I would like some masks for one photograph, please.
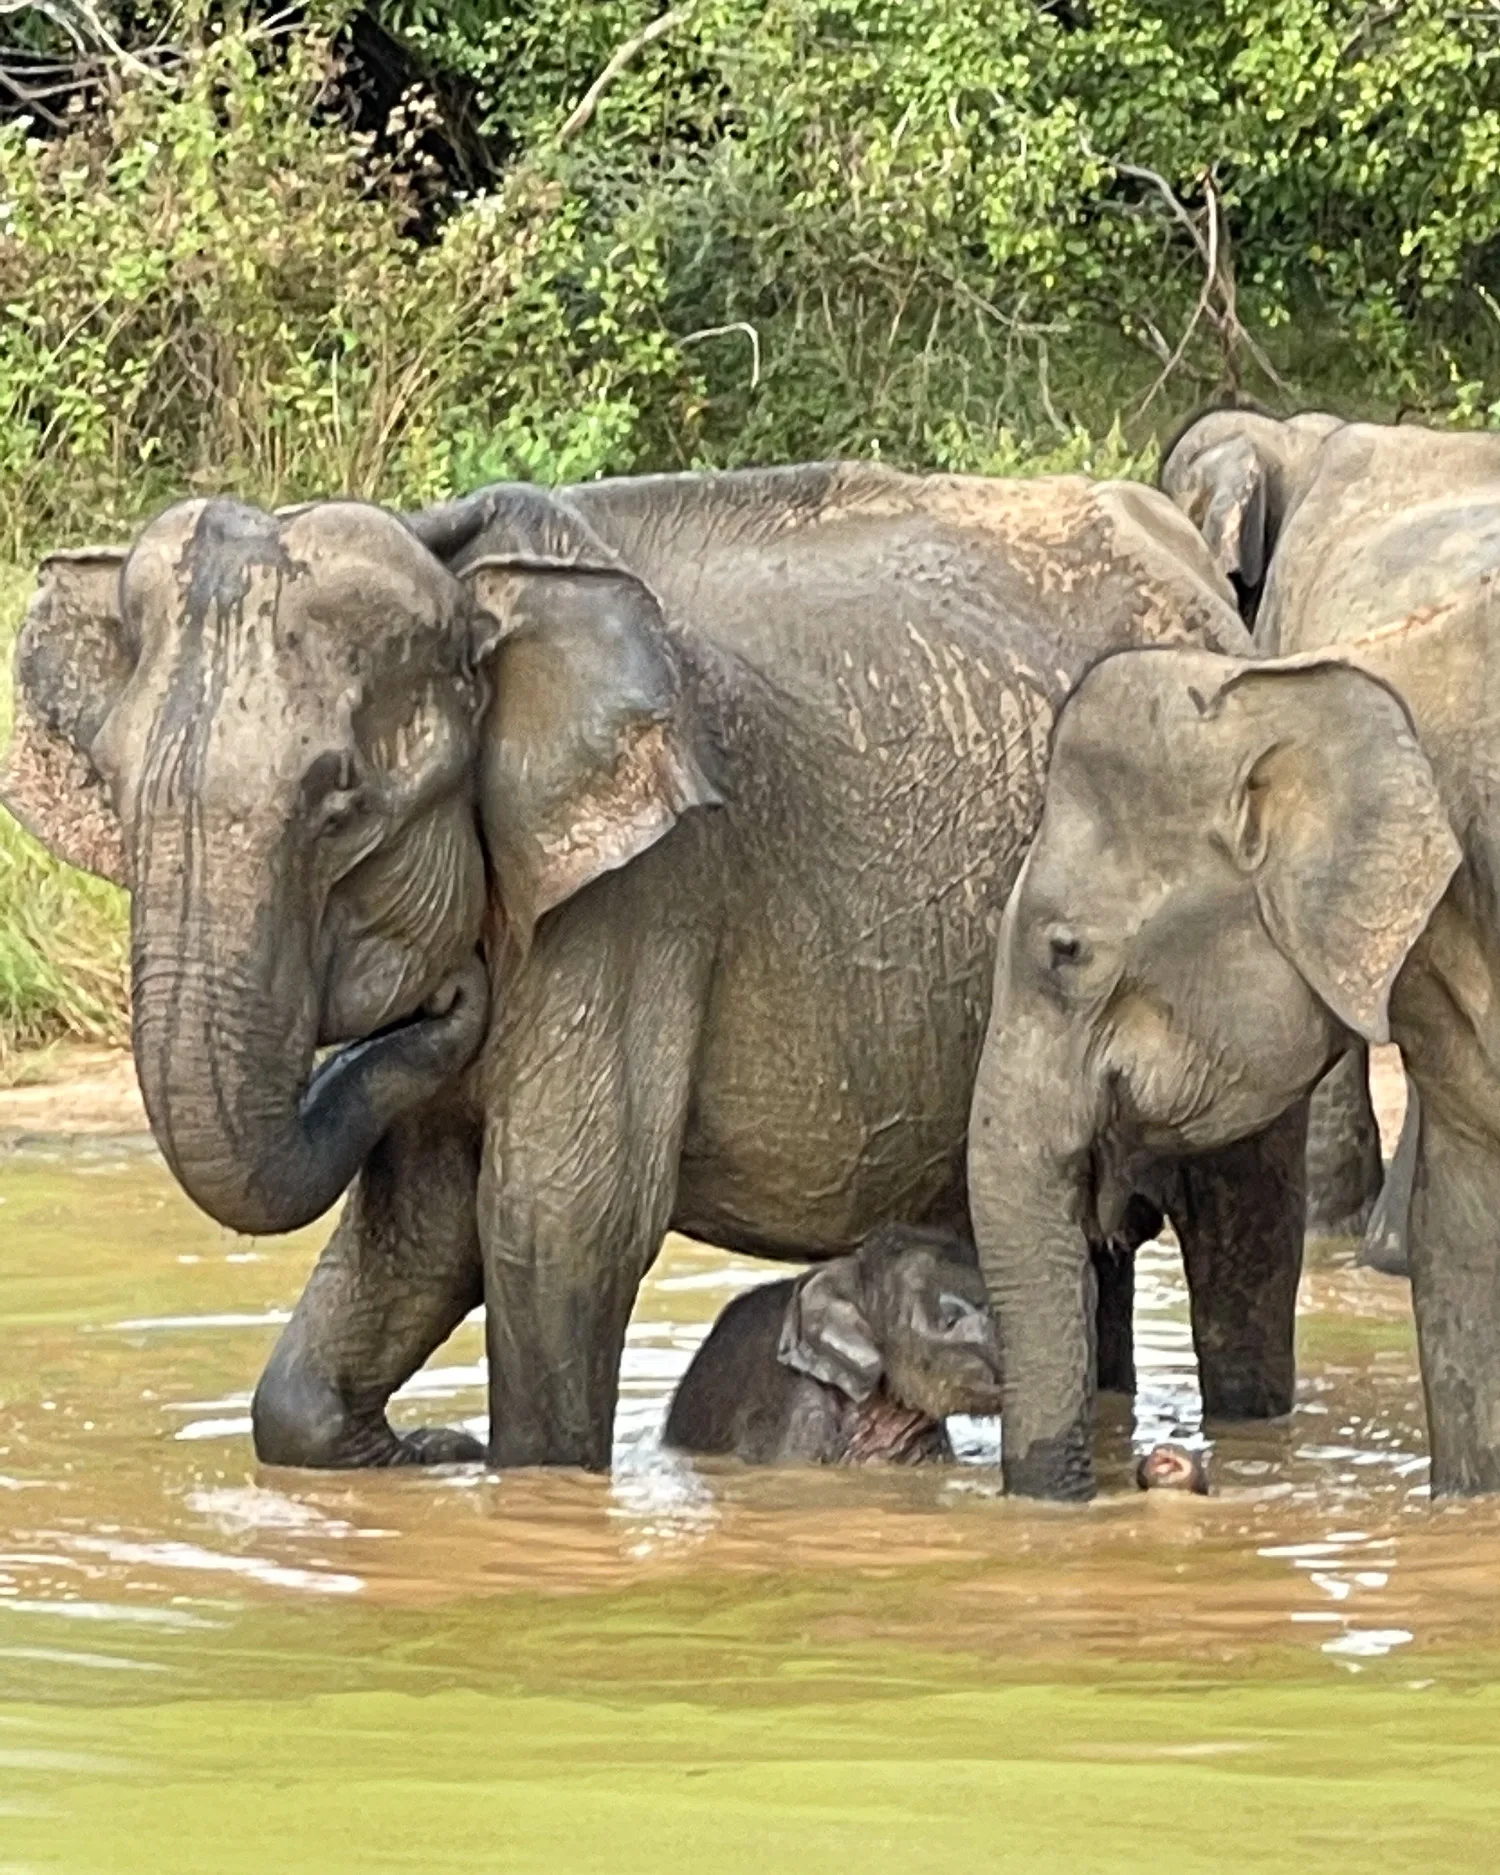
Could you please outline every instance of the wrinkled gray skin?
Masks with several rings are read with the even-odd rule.
[[[1282,420],[1248,411],[1222,410],[1203,415],[1184,430],[1164,460],[1160,484],[1202,531],[1219,568],[1234,584],[1258,646],[1272,655],[1306,651],[1352,640],[1396,619],[1474,603],[1478,582],[1500,576],[1500,436],[1350,423],[1320,412]],[[1342,1058],[1313,1096],[1309,1143],[1309,1231],[1316,1235],[1363,1235],[1361,1261],[1405,1275],[1411,1153],[1399,1154],[1383,1193],[1379,1137],[1369,1095],[1367,1050],[1362,1043]]]
[[[187,1192],[228,1227],[261,1233],[299,1226],[354,1188],[253,1401],[256,1450],[271,1463],[340,1466],[478,1457],[474,1441],[442,1430],[397,1437],[384,1416],[388,1398],[481,1299],[487,1306],[492,1463],[607,1465],[625,1321],[669,1225],[740,1250],[801,1260],[842,1254],[889,1216],[965,1224],[964,1141],[1002,906],[1037,818],[1053,711],[1081,671],[1110,646],[1174,640],[1246,651],[1244,629],[1198,535],[1164,496],[1137,486],[906,477],[870,466],[831,466],[603,482],[551,492],[506,485],[405,521],[369,505],[334,501],[275,516],[228,501],[189,501],[154,521],[132,548],[51,560],[17,649],[17,725],[6,786],[10,802],[62,855],[131,883],[135,1056],[154,1133]]]
[[[1107,1227],[1109,1203],[1142,1155],[1223,1151],[1226,1141],[1272,1138],[1294,1125],[1306,1095],[1350,1040],[1397,1042],[1419,1095],[1412,1153],[1411,1274],[1436,1494],[1500,1490],[1500,738],[1500,643],[1483,559],[1465,588],[1448,562],[1445,605],[1426,605],[1419,568],[1395,558],[1389,565],[1396,617],[1332,650],[1252,663],[1174,649],[1106,657],[1082,682],[1058,719],[1042,823],[1005,912],[991,1020],[976,1086],[969,1153],[972,1220],[1006,1348],[1005,1466],[1012,1489],[1065,1498],[1090,1492],[1089,1238]],[[1194,1308],[1194,1335],[1228,1375],[1273,1371],[1281,1347],[1290,1400],[1293,1286],[1276,1306]],[[1233,1387],[1206,1402],[1211,1413],[1241,1406]],[[1121,743],[1119,721],[1148,724],[1151,732]],[[1415,521],[1410,548],[1425,558],[1429,543]]]
[[[973,1247],[952,1232],[886,1224],[871,1234],[854,1254],[830,1260],[801,1277],[765,1284],[736,1298],[723,1310],[675,1391],[665,1425],[664,1443],[691,1452],[733,1456],[750,1463],[930,1462],[953,1458],[942,1422],[950,1413],[989,1414],[999,1410],[1001,1363],[998,1335]]]

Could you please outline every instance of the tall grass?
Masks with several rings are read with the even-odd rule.
[[[128,917],[126,896],[113,886],[60,863],[0,808],[0,1083],[11,1077],[17,1052],[61,1039],[123,1044],[128,1035]],[[0,748],[8,741],[11,715],[11,647],[32,582],[31,571],[0,564]]]

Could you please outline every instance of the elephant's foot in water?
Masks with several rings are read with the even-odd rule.
[[[1275,1419],[1291,1411],[1295,1387],[1295,1305],[1303,1252],[1306,1103],[1300,1103],[1260,1135],[1180,1163],[1169,1208],[1182,1245],[1205,1420]]]
[[[309,1370],[292,1351],[283,1355],[284,1342],[261,1378],[251,1406],[256,1454],[264,1464],[321,1469],[354,1469],[482,1462],[486,1454],[480,1441],[456,1428],[422,1427],[398,1433],[385,1418],[384,1403],[362,1405],[346,1401],[332,1384]]]
[[[372,1153],[257,1386],[251,1409],[256,1454],[264,1464],[330,1469],[482,1462],[483,1444],[462,1431],[438,1427],[396,1432],[385,1417],[389,1399],[483,1298],[474,1206],[477,1163],[477,1133],[458,1116],[437,1112],[413,1116],[393,1129]]]

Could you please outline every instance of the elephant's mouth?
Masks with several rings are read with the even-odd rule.
[[[882,1387],[855,1408],[843,1462],[852,1465],[871,1463],[910,1464],[940,1461],[948,1455],[947,1436],[941,1423],[919,1409],[908,1407]]]
[[[384,1024],[358,1040],[331,1045],[319,1051],[299,1104],[304,1116],[319,1103],[334,1083],[342,1079],[362,1059],[397,1038],[420,1051],[426,1041],[440,1047],[456,1028],[468,1026],[474,998],[487,999],[488,982],[483,960],[476,954],[460,969],[443,980],[414,1011]]]

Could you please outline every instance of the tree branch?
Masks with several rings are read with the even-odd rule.
[[[688,19],[693,11],[697,0],[687,0],[686,4],[671,9],[652,21],[638,33],[620,44],[557,132],[555,142],[558,148],[569,142],[584,130],[592,119],[604,94],[629,64],[644,50]]]

